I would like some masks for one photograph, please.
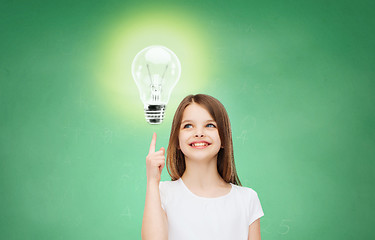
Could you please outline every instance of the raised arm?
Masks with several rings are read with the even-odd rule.
[[[165,149],[161,148],[159,151],[155,152],[156,140],[156,133],[154,133],[152,139],[150,146],[149,152],[146,158],[147,182],[147,186],[145,204],[142,226],[142,240],[164,240],[168,239],[168,230],[167,217],[164,211],[161,206],[161,201],[160,196],[159,185],[161,178],[161,173],[163,168],[165,164]]]

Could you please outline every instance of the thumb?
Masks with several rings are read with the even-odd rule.
[[[165,149],[166,148],[162,147],[161,146],[160,151],[162,151],[163,155],[165,154]]]

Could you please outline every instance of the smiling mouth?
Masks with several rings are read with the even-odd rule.
[[[199,143],[194,143],[190,144],[190,146],[195,147],[201,148],[209,146],[210,144],[205,142],[201,142]]]

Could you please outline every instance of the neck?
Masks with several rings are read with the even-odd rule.
[[[212,159],[208,160],[194,160],[185,158],[186,168],[184,173],[182,177],[181,177],[184,183],[196,188],[203,189],[201,190],[207,189],[211,189],[212,187],[216,187],[223,184],[225,182],[222,178],[218,172],[217,167],[217,155]]]

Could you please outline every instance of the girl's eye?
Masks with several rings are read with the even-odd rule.
[[[185,128],[191,128],[193,126],[190,124],[186,124],[182,127]]]
[[[216,126],[214,124],[210,123],[206,125],[208,126],[206,127],[214,127],[215,129]]]

